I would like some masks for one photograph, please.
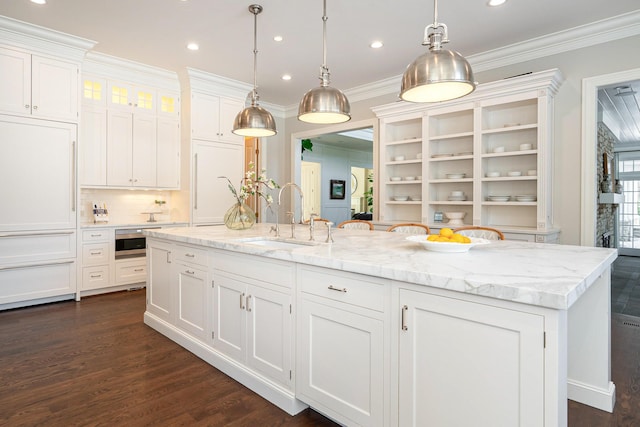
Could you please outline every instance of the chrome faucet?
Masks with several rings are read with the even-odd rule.
[[[309,241],[314,241],[315,222],[315,218],[318,217],[319,217],[319,215],[315,213],[311,213],[310,216],[309,223],[310,237]]]
[[[281,197],[283,192],[285,188],[289,187],[293,187],[298,190],[300,195],[300,199],[301,211],[299,224],[304,224],[304,201],[303,203],[304,198],[302,190],[296,183],[289,182],[283,185],[280,190],[278,194],[278,207],[282,206],[281,205]],[[279,230],[277,218],[277,213],[276,215],[276,229],[275,227],[276,236],[279,236]]]

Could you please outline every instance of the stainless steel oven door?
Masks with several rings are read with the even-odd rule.
[[[115,259],[131,258],[136,257],[143,257],[146,253],[146,238],[141,229],[119,229],[115,231]]]

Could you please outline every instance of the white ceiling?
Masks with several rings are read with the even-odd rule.
[[[95,51],[175,71],[190,67],[249,83],[253,82],[253,16],[248,10],[251,1],[225,0],[49,0],[47,5],[36,5],[27,0],[1,0],[0,15],[20,20],[96,41]],[[401,75],[407,64],[426,50],[421,44],[425,26],[433,22],[433,2],[419,0],[327,0],[327,64],[330,68],[333,86],[343,90]],[[439,5],[439,20],[448,26],[451,43],[445,46],[466,56],[477,54],[552,33],[638,10],[638,0],[615,0],[604,3],[600,0],[508,0],[505,5],[495,8],[486,7],[487,0],[440,0]],[[322,0],[257,0],[265,9],[258,17],[258,86],[262,101],[283,106],[295,105],[306,91],[319,84],[317,77],[322,60]],[[184,46],[191,41],[199,42],[200,50],[196,52],[187,51]],[[384,48],[376,50],[367,47],[376,38],[384,42]],[[287,72],[294,78],[287,83],[279,78]],[[274,35],[284,36],[279,44],[273,40]]]

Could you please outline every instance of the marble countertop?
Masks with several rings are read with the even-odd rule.
[[[478,246],[465,253],[444,253],[427,251],[422,246],[406,240],[407,234],[385,232],[336,229],[332,231],[334,243],[324,243],[327,228],[317,225],[314,245],[295,246],[290,250],[249,244],[246,240],[262,237],[275,238],[269,231],[272,224],[256,224],[252,229],[240,231],[228,230],[225,226],[164,228],[144,231],[147,236],[215,248],[340,270],[494,298],[556,309],[568,309],[606,269],[617,258],[617,250],[590,247],[510,241],[500,241]],[[296,225],[296,242],[309,243],[309,226]],[[290,226],[280,224],[281,239],[290,241]]]
[[[95,228],[127,228],[160,227],[185,226],[189,224],[187,222],[169,221],[158,221],[154,222],[140,222],[136,223],[100,222],[96,223],[92,222],[84,222],[80,224],[80,229]]]

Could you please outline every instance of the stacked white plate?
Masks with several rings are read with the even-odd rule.
[[[446,178],[449,179],[460,179],[465,178],[466,174],[464,173],[448,173],[450,174],[446,174]]]
[[[537,197],[534,195],[516,195],[515,198],[516,201],[521,202],[533,202],[537,200]]]
[[[438,158],[449,157],[453,156],[453,154],[449,154],[451,153],[447,154],[434,154],[430,157],[434,158]]]
[[[456,196],[452,195],[448,196],[448,201],[465,201],[467,200],[467,196],[465,195],[458,196]]]
[[[510,200],[510,196],[508,195],[489,195],[487,198],[488,201],[495,202],[507,202]]]

